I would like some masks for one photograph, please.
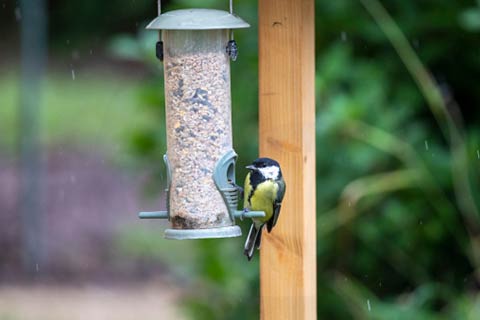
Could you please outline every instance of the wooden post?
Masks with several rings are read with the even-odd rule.
[[[281,164],[287,187],[279,222],[270,235],[265,230],[262,241],[260,266],[261,278],[261,319],[290,319],[295,320],[316,319],[316,234],[315,211],[315,106],[314,80],[315,64],[314,45],[314,0],[259,0],[259,131],[260,155],[277,159]]]

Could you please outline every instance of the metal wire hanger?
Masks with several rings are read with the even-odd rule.
[[[238,56],[238,47],[236,42],[234,38],[234,31],[230,30],[229,38],[230,38],[227,44],[226,48],[226,52],[232,61],[236,61],[236,60]],[[159,34],[159,40],[156,44],[156,54],[157,58],[161,61],[163,61],[164,56],[163,51],[163,42],[161,38],[161,34]],[[161,0],[157,0],[157,6],[158,16],[160,16],[162,11],[161,8]],[[229,0],[229,11],[233,16],[233,0]]]

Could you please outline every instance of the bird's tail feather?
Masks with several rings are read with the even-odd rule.
[[[261,240],[261,235],[263,227],[263,225],[258,228],[258,230],[254,223],[252,223],[250,230],[248,234],[244,249],[244,253],[249,261],[251,260],[255,251],[255,249],[259,249],[260,248]]]

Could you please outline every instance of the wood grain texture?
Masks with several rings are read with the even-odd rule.
[[[316,319],[316,245],[315,200],[315,104],[314,81],[315,60],[314,49],[314,0],[259,0],[259,113],[260,155],[273,158],[280,161],[287,187],[281,214],[277,225],[270,234],[265,232],[262,242],[260,266],[261,276],[261,320],[280,319],[293,320]]]

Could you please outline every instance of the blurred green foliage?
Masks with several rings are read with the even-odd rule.
[[[317,244],[318,280],[318,318],[345,319],[407,319],[478,318],[478,252],[477,215],[480,148],[478,110],[469,107],[479,105],[480,96],[475,75],[480,75],[478,9],[469,1],[391,1],[385,4],[410,44],[404,44],[388,38],[383,31],[395,28],[385,15],[370,16],[366,8],[378,5],[377,1],[316,1],[316,18],[317,169],[318,240]],[[194,319],[258,319],[258,260],[247,264],[241,253],[241,239],[220,241],[197,241],[193,245],[195,253],[186,264],[192,267],[181,276],[191,288],[183,306]],[[243,177],[245,164],[257,156],[257,74],[256,1],[244,1],[236,4],[236,12],[252,24],[252,28],[235,32],[240,51],[239,60],[232,64],[234,146],[240,156],[237,177]],[[136,39],[125,36],[112,40],[112,51],[126,58],[140,60],[152,66],[152,80],[144,84],[140,102],[160,124],[164,123],[161,66],[152,59],[156,35],[140,32]],[[130,144],[140,160],[164,170],[159,164],[165,149],[165,133],[162,125],[140,126],[132,135]],[[423,80],[404,66],[410,62],[400,59],[398,50],[411,45],[424,65],[440,84],[429,92],[419,90]],[[176,7],[224,7],[225,1],[184,1],[175,2]],[[430,110],[444,109],[455,129],[436,121]],[[423,94],[443,95],[445,101],[433,107]],[[173,253],[180,244],[165,242],[161,244]],[[174,270],[178,262],[172,257],[165,262]],[[459,131],[459,141],[444,134]]]
[[[139,94],[144,90],[143,86],[133,82],[129,78],[106,72],[92,72],[85,70],[71,70],[76,73],[74,80],[70,71],[64,72],[52,72],[45,78],[41,99],[43,104],[40,122],[42,130],[41,143],[46,145],[79,144],[95,144],[107,151],[114,149],[126,151],[127,147],[118,142],[125,140],[137,126],[141,127],[149,126],[152,121],[149,113],[138,112],[137,101]],[[0,146],[4,152],[14,154],[18,132],[18,110],[17,105],[19,93],[18,76],[13,70],[0,76]],[[107,121],[109,126],[104,126]]]

